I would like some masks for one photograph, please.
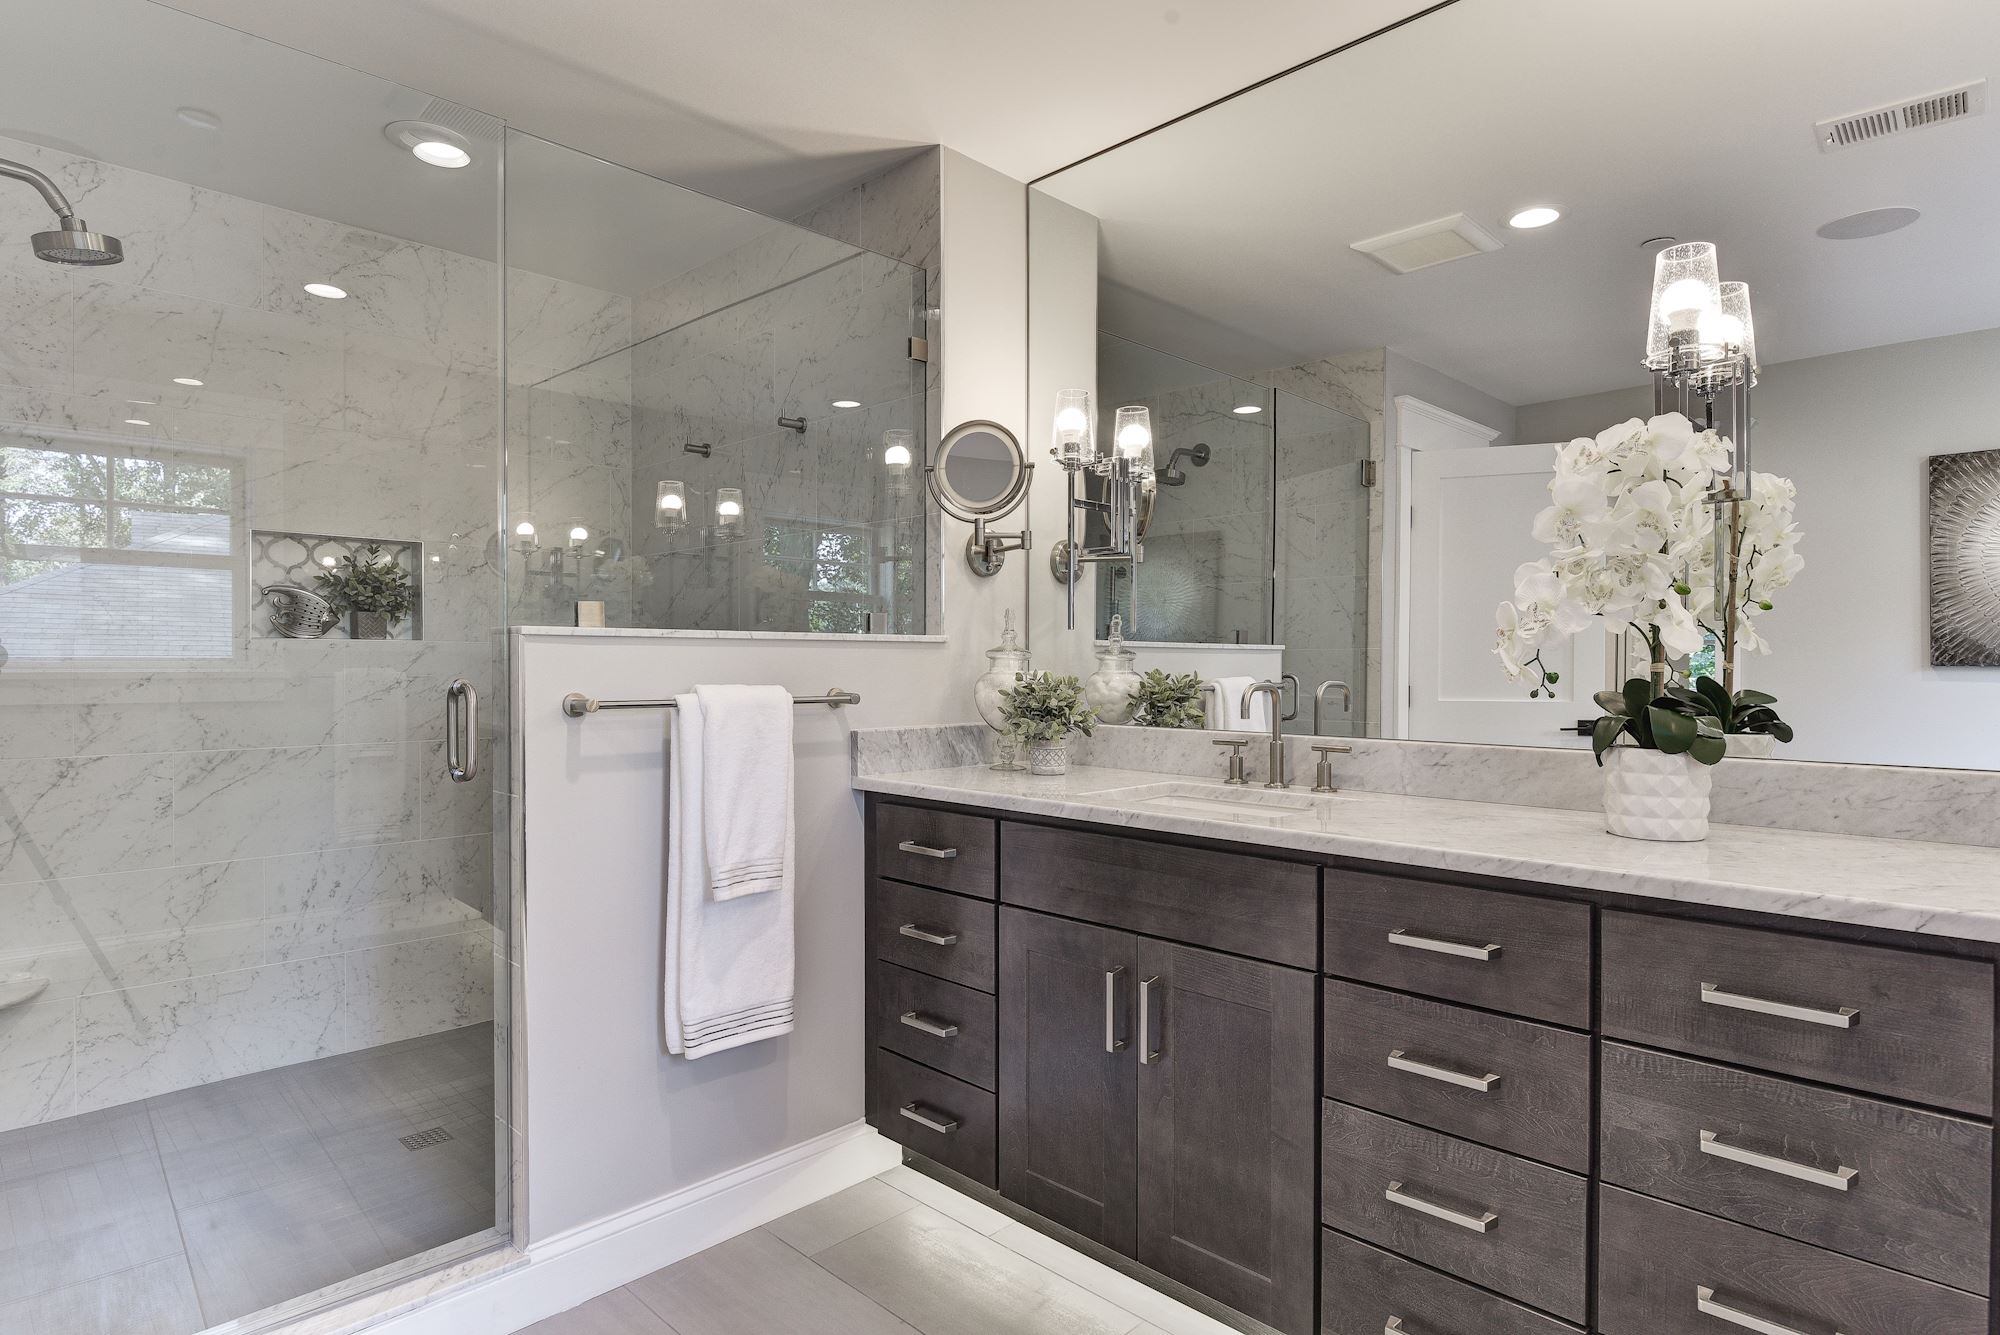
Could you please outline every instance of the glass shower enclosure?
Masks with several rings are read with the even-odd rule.
[[[30,1335],[194,1331],[236,1320],[247,1328],[504,1240],[510,1228],[504,1025],[510,930],[489,738],[446,738],[445,687],[459,679],[490,703],[501,700],[499,125],[460,107],[137,0],[86,0],[63,24],[14,22],[0,87],[0,158],[45,177],[90,227],[121,242],[122,262],[81,267],[36,253],[56,213],[33,179],[0,179],[0,1330]],[[391,625],[327,605],[322,578],[351,560],[381,565],[410,595]],[[406,120],[446,126],[471,152],[459,171],[422,164],[384,130]],[[461,783],[446,773],[447,741],[477,766]]]

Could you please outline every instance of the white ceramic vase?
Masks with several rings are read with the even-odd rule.
[[[1614,835],[1635,839],[1680,842],[1700,841],[1707,836],[1712,782],[1712,771],[1685,754],[1674,755],[1634,746],[1616,745],[1604,752],[1605,781],[1603,802],[1607,830]]]
[[[1756,758],[1771,758],[1774,754],[1778,739],[1768,734],[1729,734],[1725,736],[1726,755]]]
[[[1055,742],[1033,742],[1029,744],[1030,773],[1039,776],[1058,776],[1067,774],[1069,766],[1069,754],[1068,739]]]

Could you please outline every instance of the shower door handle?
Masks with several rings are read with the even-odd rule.
[[[472,781],[477,776],[477,755],[478,703],[476,691],[468,681],[460,677],[450,682],[445,694],[445,739],[447,767],[450,778],[455,782],[464,783]]]

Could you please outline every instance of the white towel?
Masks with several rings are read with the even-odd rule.
[[[767,685],[696,686],[695,693],[702,705],[702,819],[708,863],[708,894],[717,901],[790,888],[793,835],[793,703],[786,688]]]
[[[1228,731],[1269,731],[1269,693],[1261,693],[1253,699],[1249,720],[1242,717],[1243,696],[1256,679],[1247,676],[1213,678],[1214,691],[1210,693],[1209,722],[1211,730]]]
[[[711,899],[703,815],[706,721],[698,694],[676,696],[670,751],[664,987],[665,1035],[669,1051],[691,1059],[790,1032],[793,1026],[794,957],[791,840],[786,839],[782,885],[774,891],[721,902]]]

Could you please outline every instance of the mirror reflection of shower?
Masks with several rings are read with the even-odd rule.
[[[36,257],[47,262],[73,266],[99,266],[121,263],[123,258],[122,244],[116,237],[92,232],[50,177],[34,168],[10,160],[0,159],[0,176],[22,181],[34,187],[57,217],[57,230],[33,234],[32,243]]]
[[[1177,448],[1171,454],[1166,465],[1155,470],[1156,480],[1162,486],[1181,486],[1189,479],[1179,465],[1183,458],[1189,459],[1195,467],[1204,467],[1209,463],[1211,456],[1210,446],[1206,443],[1198,443],[1193,446]]]

